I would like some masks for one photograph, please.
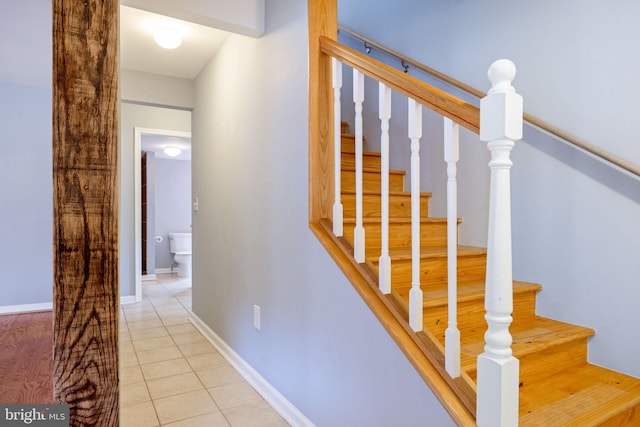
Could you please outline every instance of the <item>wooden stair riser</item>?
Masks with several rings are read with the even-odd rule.
[[[391,194],[389,197],[389,216],[392,218],[411,218],[411,199],[410,194]],[[372,218],[381,218],[381,198],[379,194],[363,194],[363,217]],[[343,213],[343,217],[356,217],[356,195],[352,193],[342,193]],[[420,208],[421,216],[426,218],[428,216],[429,202],[430,195],[422,193],[420,199]]]
[[[344,153],[355,153],[355,135],[351,134],[344,134],[344,132],[341,136],[341,152]]]
[[[572,368],[577,368],[587,363],[587,338],[582,337],[568,342],[563,342],[559,344],[550,346],[542,350],[526,354],[519,354],[517,347],[517,341],[514,341],[514,357],[518,358],[520,365],[520,370],[519,381],[521,385],[532,383]],[[477,356],[483,351],[483,345],[477,345],[472,349],[463,347],[461,351],[461,358],[467,363],[463,368],[468,375],[475,381],[477,380],[476,361]],[[473,353],[473,357],[469,356]]]
[[[484,297],[481,296],[472,300],[466,300],[458,302],[457,310],[458,312],[457,321],[463,340],[467,342],[472,342],[476,340],[482,341],[487,328],[485,317]],[[514,293],[513,311],[512,315],[513,319],[512,327],[524,328],[531,324],[535,318],[536,292],[524,291],[526,292]],[[423,321],[424,327],[428,329],[444,344],[444,335],[448,325],[448,307],[446,301],[443,300],[441,304],[435,306],[425,303],[425,307],[423,311]],[[426,294],[424,299],[428,299],[428,294]]]
[[[363,152],[363,170],[373,171],[377,172],[381,172],[381,158],[379,153]],[[347,153],[343,152],[341,155],[341,168],[345,170],[355,170],[355,154],[351,153]]]
[[[431,286],[447,283],[448,279],[448,262],[446,256],[436,256],[421,259],[420,266],[420,282],[424,289],[428,289]],[[486,272],[486,254],[470,255],[458,256],[458,283],[463,283],[480,282],[485,280]],[[394,289],[401,293],[411,288],[412,276],[412,263],[410,259],[394,260],[392,256],[391,265],[391,281]]]
[[[376,172],[363,171],[363,192],[381,192],[381,174]],[[356,180],[355,171],[342,169],[341,178],[341,190],[344,192],[355,192],[356,188]],[[389,190],[392,192],[402,192],[404,189],[404,172],[392,171],[389,175]]]
[[[421,247],[444,247],[447,243],[447,226],[446,221],[440,220],[431,220],[427,219],[421,222],[420,229]],[[389,248],[391,251],[396,250],[406,250],[411,248],[411,227],[410,222],[389,222]],[[368,221],[364,223],[365,233],[366,256],[372,258],[379,257],[381,252],[381,222]],[[353,245],[353,238],[355,225],[355,221],[351,219],[344,220],[344,235],[349,242]]]

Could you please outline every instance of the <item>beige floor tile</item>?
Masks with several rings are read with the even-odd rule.
[[[180,358],[178,359],[174,359],[146,364],[141,365],[141,367],[145,380],[149,380],[176,375],[192,371],[192,369],[185,358]]]
[[[153,406],[151,402],[146,402],[140,404],[121,408],[120,419],[120,427],[154,427],[160,425]]]
[[[135,352],[136,351],[126,351],[120,353],[119,362],[119,367],[122,368],[126,368],[136,366],[139,364],[137,356]]]
[[[203,390],[180,394],[178,395],[155,400],[153,402],[157,412],[160,422],[164,424],[182,420],[209,413],[219,412],[219,411],[213,400],[206,390]]]
[[[158,327],[143,329],[134,330],[130,332],[131,337],[132,341],[136,341],[145,339],[161,337],[170,335],[169,334],[165,327],[161,326],[162,327]]]
[[[162,317],[161,319],[163,324],[166,326],[169,326],[183,324],[188,324],[190,323],[188,314],[183,316],[182,315],[180,316]]]
[[[189,372],[187,373],[160,378],[147,381],[148,389],[152,399],[155,400],[170,396],[181,394],[198,390],[204,390],[203,384],[193,372]]]
[[[167,326],[166,329],[168,330],[169,334],[173,336],[177,335],[194,334],[199,333],[197,329],[190,323],[188,324],[183,324]]]
[[[188,356],[187,359],[188,362],[194,370],[198,370],[209,369],[217,367],[226,366],[230,366],[228,362],[224,358],[221,354],[216,351],[216,352],[193,356]]]
[[[147,312],[135,313],[127,314],[126,317],[126,321],[129,322],[149,321],[153,320],[158,319],[158,315],[155,311],[153,312]]]
[[[163,424],[163,426],[170,427],[228,427],[230,426],[224,416],[221,412],[215,412],[206,414],[167,424]]]
[[[150,402],[151,399],[145,382],[140,382],[133,384],[125,385],[120,387],[120,401],[122,407],[126,407],[141,404],[139,403]]]
[[[169,335],[164,337],[153,338],[138,340],[133,340],[133,344],[137,352],[138,351],[144,351],[160,349],[174,346],[174,343]]]
[[[263,404],[259,405],[243,405],[221,411],[232,427],[285,427],[289,425],[280,415],[267,404]]]
[[[161,349],[157,349],[142,351],[137,352],[137,356],[140,364],[145,364],[173,359],[182,358],[183,354],[179,350],[177,346],[173,345],[170,347],[165,347]]]
[[[204,344],[211,345],[208,340],[207,340],[199,333],[193,333],[191,334],[187,334],[171,336],[177,345],[187,344],[191,344],[195,345],[200,344]]]
[[[159,318],[152,320],[144,321],[128,322],[127,325],[129,329],[130,332],[136,330],[141,329],[145,329],[165,326]]]
[[[217,350],[208,342],[203,343],[193,344],[186,343],[184,344],[179,344],[178,346],[181,352],[186,356],[192,356],[217,353]]]
[[[122,386],[136,383],[145,381],[144,380],[141,370],[139,366],[133,366],[129,367],[121,367],[119,371],[120,385]]]
[[[255,406],[267,404],[266,402],[247,382],[238,382],[240,383],[231,384],[213,388],[209,388],[208,391],[218,406],[221,410],[228,409],[243,405],[248,406]]]
[[[243,382],[244,380],[234,368],[230,366],[222,366],[214,368],[196,371],[196,373],[206,388],[212,388],[232,384]]]

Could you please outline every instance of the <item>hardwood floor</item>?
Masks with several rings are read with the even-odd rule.
[[[52,366],[53,362],[53,319],[51,310],[43,312],[5,315],[0,315],[0,403],[7,404],[45,404],[53,402]]]

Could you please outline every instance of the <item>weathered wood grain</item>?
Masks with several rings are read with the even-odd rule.
[[[117,426],[119,422],[118,391],[118,179],[117,169],[118,115],[118,23],[119,2],[115,0],[53,0],[53,155],[54,213],[54,401],[70,405],[71,425]]]
[[[52,347],[53,317],[51,311],[42,312],[0,315],[0,402],[4,404],[44,404],[53,403],[52,388],[52,364],[53,356]]]

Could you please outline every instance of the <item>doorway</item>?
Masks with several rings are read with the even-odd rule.
[[[166,264],[166,249],[168,245],[168,236],[165,229],[161,232],[155,232],[155,203],[154,196],[148,196],[144,198],[146,203],[143,210],[143,193],[142,160],[143,152],[147,153],[146,166],[146,171],[149,175],[155,167],[149,164],[157,157],[161,161],[171,158],[182,161],[191,160],[191,133],[169,130],[134,127],[134,200],[135,212],[134,216],[135,286],[135,298],[137,303],[142,300],[142,282],[144,278],[152,279],[155,274],[156,245],[162,245],[162,263]],[[188,231],[182,219],[173,231],[178,232],[190,231],[191,220],[189,215]],[[147,195],[156,191],[153,180],[146,180]],[[189,175],[189,188],[186,197],[190,201],[190,172]],[[143,277],[143,270],[147,272],[147,277]],[[190,202],[186,205],[190,212]],[[161,270],[166,273],[166,265]],[[143,260],[143,251],[147,256]],[[146,268],[142,269],[144,260]],[[181,210],[184,214],[184,205]],[[143,232],[143,223],[146,228]],[[142,239],[145,234],[147,239]],[[172,148],[175,152],[171,153]]]

